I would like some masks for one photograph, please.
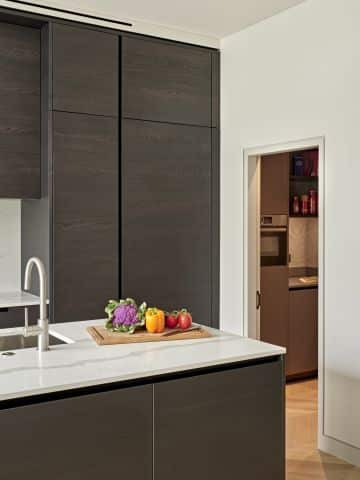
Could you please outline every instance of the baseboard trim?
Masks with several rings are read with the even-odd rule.
[[[355,466],[360,468],[360,449],[336,440],[324,435],[320,435],[318,443],[319,450],[332,455],[341,459]]]

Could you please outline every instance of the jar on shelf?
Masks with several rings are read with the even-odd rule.
[[[318,205],[317,193],[315,189],[310,189],[309,194],[309,211],[310,215],[317,215]]]
[[[292,207],[292,212],[294,215],[298,215],[300,212],[300,205],[299,196],[295,195],[293,198]]]
[[[301,214],[304,215],[308,215],[309,213],[309,196],[307,195],[302,195],[301,198]]]

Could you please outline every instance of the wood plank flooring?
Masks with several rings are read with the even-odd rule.
[[[360,480],[360,470],[332,456],[322,453],[317,450],[317,380],[310,380],[289,384],[286,388],[286,425],[287,429],[286,436],[286,458],[287,480]]]

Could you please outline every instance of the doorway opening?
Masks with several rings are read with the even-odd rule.
[[[299,434],[298,415],[293,415],[292,406],[299,400],[312,405],[311,421],[300,420],[306,429],[307,447],[316,451],[319,438],[323,431],[323,331],[324,299],[324,137],[244,150],[244,303],[245,335],[271,343],[287,347],[286,368],[288,409],[287,414],[287,456],[288,466],[292,454],[297,455],[295,448],[306,448],[293,436]]]

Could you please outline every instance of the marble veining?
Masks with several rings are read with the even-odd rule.
[[[214,330],[214,337],[205,339],[152,343],[103,346],[97,346],[86,331],[86,327],[102,324],[103,320],[51,325],[51,330],[61,337],[71,339],[74,343],[53,346],[50,351],[41,353],[34,349],[17,350],[15,356],[8,357],[0,356],[0,400],[23,397],[44,393],[67,390],[76,388],[155,376],[168,373],[191,370],[197,368],[285,354],[284,348]]]

